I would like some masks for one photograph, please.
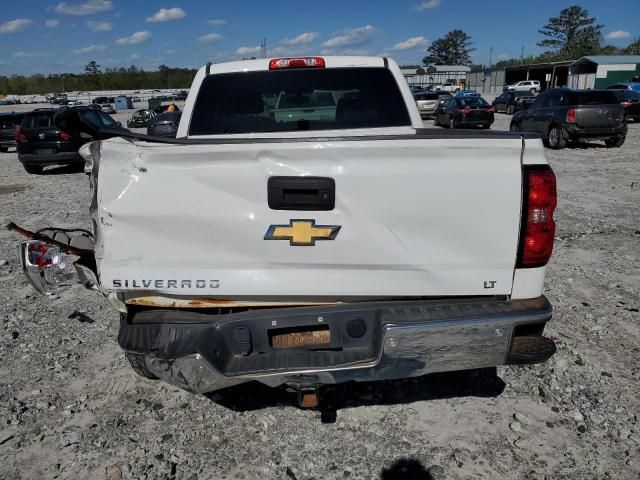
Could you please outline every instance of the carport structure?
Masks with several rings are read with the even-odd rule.
[[[569,69],[568,85],[572,88],[606,88],[610,85],[623,82],[629,82],[635,76],[640,75],[640,55],[618,55],[616,56],[585,56],[573,62]]]
[[[510,85],[519,81],[530,80],[539,80],[543,90],[544,89],[565,86],[568,84],[568,78],[569,68],[573,61],[564,61],[541,63],[516,66],[510,66],[505,68],[505,84]]]

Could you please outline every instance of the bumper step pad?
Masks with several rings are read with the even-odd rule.
[[[514,338],[511,349],[508,355],[508,363],[513,364],[529,364],[542,363],[548,360],[556,351],[556,345],[551,339],[541,336],[520,336]]]

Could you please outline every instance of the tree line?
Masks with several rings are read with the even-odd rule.
[[[605,45],[602,33],[604,25],[598,24],[596,18],[590,16],[587,10],[579,6],[574,5],[561,10],[558,16],[549,18],[549,22],[538,31],[542,38],[536,45],[548,50],[539,55],[501,60],[493,65],[499,67],[532,63],[537,63],[568,60],[572,60],[587,55],[623,55],[640,54],[640,41],[637,37],[626,47],[620,48],[610,45]],[[475,50],[472,46],[471,36],[461,30],[452,30],[443,37],[434,41],[427,50],[427,55],[423,59],[424,65],[471,65],[470,55]]]
[[[196,73],[196,69],[178,68],[171,68],[162,64],[157,71],[147,71],[134,65],[127,68],[107,68],[103,71],[96,61],[92,61],[87,64],[84,74],[68,73],[43,75],[39,74],[28,76],[19,75],[5,76],[0,76],[0,94],[25,95],[61,92],[107,90],[163,89],[168,88],[179,90],[189,88]]]

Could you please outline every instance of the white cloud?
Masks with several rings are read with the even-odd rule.
[[[423,2],[416,6],[416,10],[421,11],[427,10],[430,9],[437,7],[441,5],[441,0],[429,0]]]
[[[221,19],[212,19],[208,21],[208,24],[214,26],[219,26],[227,24],[227,20]]]
[[[40,57],[45,56],[41,53],[29,52],[20,51],[13,54],[13,58],[19,59],[23,59]]]
[[[368,42],[376,32],[376,29],[370,25],[349,29],[340,32],[322,44],[325,48],[332,48],[354,46],[362,45]]]
[[[223,36],[217,33],[211,33],[198,37],[197,42],[202,44],[206,43],[210,43],[221,40]]]
[[[324,49],[319,53],[322,55],[337,55],[360,56],[368,56],[372,54],[369,50],[360,48],[361,49],[353,48],[347,48],[345,49]]]
[[[398,43],[391,49],[397,51],[407,50],[422,49],[426,48],[428,44],[428,40],[424,36],[413,37]]]
[[[144,43],[148,41],[152,36],[151,32],[146,31],[136,32],[131,35],[127,37],[118,38],[115,43],[119,45],[134,45]]]
[[[95,32],[110,31],[112,30],[112,24],[109,22],[88,21],[87,26]]]
[[[14,33],[22,31],[29,25],[33,23],[31,19],[19,18],[0,24],[0,34],[10,33]]]
[[[282,44],[291,46],[305,44],[313,42],[320,34],[317,32],[305,32],[291,39],[285,39],[280,42]]]
[[[255,56],[261,53],[262,49],[262,47],[261,46],[251,47],[242,46],[236,50],[236,55],[244,57],[247,56]]]
[[[62,14],[81,16],[91,15],[96,13],[109,11],[113,9],[112,0],[88,0],[87,2],[74,5],[70,5],[64,2],[60,3],[55,7],[55,11]]]
[[[59,20],[54,19],[50,19],[45,22],[45,26],[49,28],[55,28],[59,26]]]
[[[79,55],[93,53],[100,53],[106,51],[107,47],[103,45],[97,45],[93,44],[91,45],[83,48],[77,49],[72,51],[73,54]]]
[[[607,39],[614,39],[612,40],[619,39],[625,39],[630,37],[631,36],[629,32],[622,30],[617,30],[609,33],[606,36]]]
[[[162,8],[156,12],[153,16],[146,19],[146,22],[150,22],[155,23],[160,22],[164,22],[182,19],[186,16],[186,12],[178,7],[168,9]]]
[[[131,54],[129,57],[129,59],[134,60],[138,60],[143,57],[139,54]]]

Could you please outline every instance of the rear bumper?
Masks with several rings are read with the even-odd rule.
[[[626,124],[613,127],[603,127],[593,128],[581,127],[570,124],[565,125],[565,130],[570,138],[586,138],[597,139],[608,138],[621,135],[626,135],[627,131]]]
[[[61,165],[84,164],[84,159],[76,152],[63,152],[59,153],[46,155],[24,154],[19,153],[18,157],[20,162],[24,165],[37,165],[41,166],[52,165]]]
[[[541,336],[545,324],[552,317],[552,307],[544,296],[536,299],[512,301],[478,300],[401,301],[346,304],[331,306],[260,310],[224,315],[213,315],[167,310],[146,311],[122,320],[118,343],[126,351],[144,354],[147,366],[156,376],[174,385],[192,392],[203,393],[254,380],[273,386],[284,384],[311,385],[404,378],[439,372],[489,367],[506,364],[538,363],[546,360],[556,351],[553,342]],[[327,325],[331,332],[331,344],[325,347],[276,349],[270,346],[268,336],[272,328],[291,328],[315,326]],[[367,332],[354,339],[346,327],[355,319],[359,319]],[[541,343],[545,347],[532,352],[531,341]],[[519,347],[524,341],[529,341],[527,349]]]

